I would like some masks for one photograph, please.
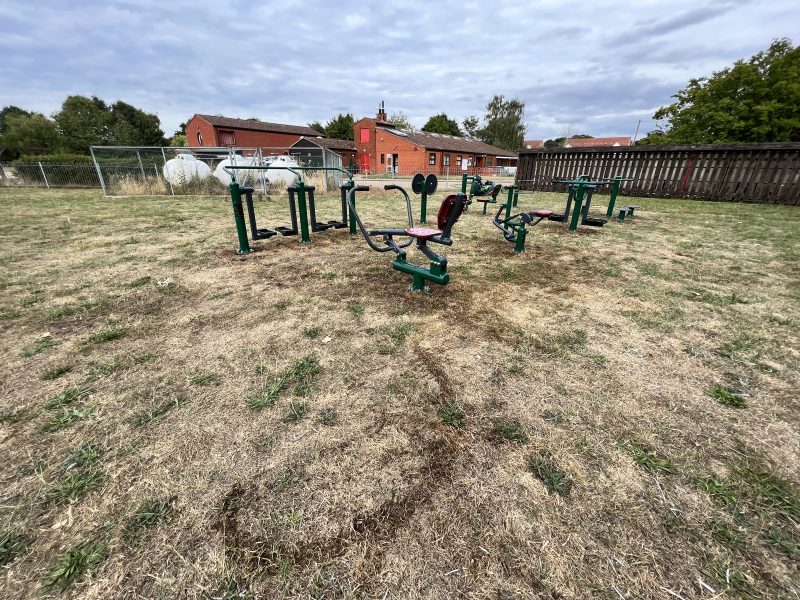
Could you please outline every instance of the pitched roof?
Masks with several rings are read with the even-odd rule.
[[[337,150],[355,150],[355,146],[353,140],[347,140],[328,138],[304,136],[300,140],[307,140],[317,145],[334,151]]]
[[[629,146],[631,142],[631,136],[623,136],[621,137],[610,137],[588,138],[570,138],[565,141],[564,147],[580,148],[585,147],[598,147],[621,146]]]
[[[212,125],[218,127],[226,127],[234,129],[242,129],[280,133],[294,134],[314,137],[324,135],[309,127],[265,122],[255,119],[245,119],[231,118],[220,116],[197,114],[197,116],[203,119]]]
[[[540,148],[544,147],[544,140],[525,140],[523,144],[525,148],[529,149],[536,148]]]
[[[454,152],[481,154],[493,156],[516,157],[517,154],[476,140],[443,134],[400,129],[390,129],[382,127],[378,123],[378,129],[408,140],[414,144],[432,150],[440,150]]]

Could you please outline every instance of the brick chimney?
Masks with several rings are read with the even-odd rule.
[[[376,122],[381,123],[386,123],[387,121],[387,116],[384,109],[384,101],[381,101],[380,104],[377,115],[376,116]]]

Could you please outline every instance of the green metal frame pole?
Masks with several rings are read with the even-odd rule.
[[[586,188],[585,184],[578,184],[575,196],[572,218],[570,222],[569,231],[576,231],[582,210],[582,205]]]
[[[508,189],[508,194],[507,201],[505,205],[505,218],[506,220],[510,219],[510,215],[513,202],[514,190],[514,186],[510,186]]]
[[[238,182],[234,181],[229,185],[234,216],[237,232],[239,244],[239,249],[236,254],[245,254],[253,252],[249,245],[243,211],[241,192]]]
[[[519,196],[519,189],[516,189],[516,185],[515,188],[514,195],[513,206],[516,208],[518,206]]]
[[[297,200],[301,233],[301,243],[311,243],[309,232],[307,207],[305,185],[302,180],[297,182]]]
[[[525,252],[525,243],[527,234],[527,230],[524,223],[523,223],[517,232],[517,237],[515,246],[514,253],[519,254]]]
[[[350,235],[357,235],[357,225],[354,210],[348,210],[349,224],[349,231]],[[354,192],[352,196],[352,204],[354,208],[356,205],[356,193]],[[347,191],[349,196],[349,193],[355,185],[355,183],[351,181],[350,183],[351,187]]]
[[[461,192],[464,194],[468,193],[467,192],[467,173],[466,172],[462,173],[462,177]]]
[[[421,208],[420,223],[424,224],[427,223],[427,194],[424,189],[421,194]]]
[[[611,189],[611,193],[607,210],[606,217],[610,218],[612,216],[616,200],[620,189],[622,178],[621,176],[615,176]]]

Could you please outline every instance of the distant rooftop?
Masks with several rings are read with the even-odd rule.
[[[296,125],[282,124],[266,122],[255,119],[245,119],[231,118],[215,115],[211,115],[197,114],[197,116],[214,126],[235,129],[241,129],[279,133],[295,134],[303,136],[316,137],[323,136],[323,134],[309,127]]]
[[[387,128],[382,123],[378,122],[378,130],[407,139],[414,144],[433,150],[478,154],[500,157],[516,158],[517,154],[485,143],[480,141],[462,137],[411,130]]]
[[[586,138],[570,138],[565,141],[564,147],[569,148],[603,147],[622,146],[631,146],[631,136],[624,136],[622,137],[608,137]]]

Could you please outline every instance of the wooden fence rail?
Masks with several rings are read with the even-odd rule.
[[[547,191],[564,190],[563,184],[553,184],[553,179],[570,179],[586,173],[593,179],[612,178],[616,176],[630,177],[634,180],[623,184],[621,193],[628,196],[683,198],[762,203],[800,204],[800,143],[766,143],[754,144],[678,146],[643,146],[596,148],[566,148],[525,150],[520,153],[516,182],[522,189]]]

